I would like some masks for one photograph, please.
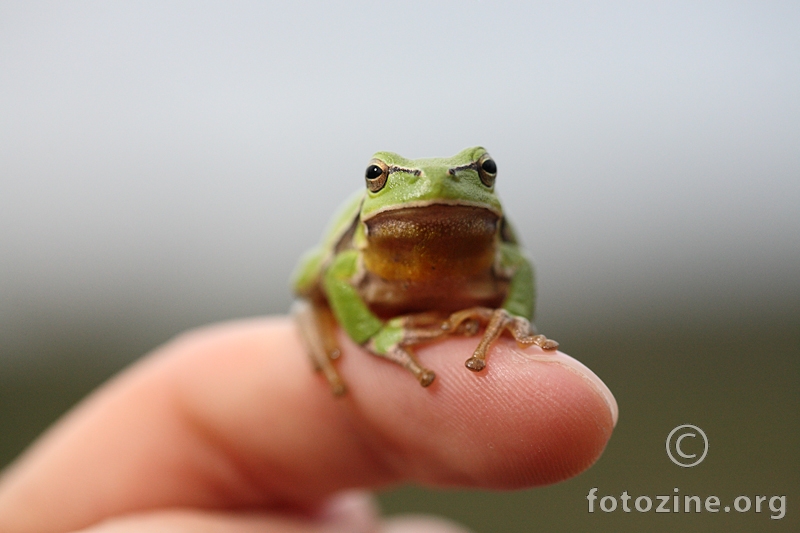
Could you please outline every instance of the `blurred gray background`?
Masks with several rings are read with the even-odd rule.
[[[796,530],[800,521],[800,128],[800,5],[795,2],[506,3],[465,1],[384,3],[150,2],[0,2],[0,465],[8,463],[53,420],[109,375],[182,330],[217,320],[286,311],[291,301],[287,280],[298,255],[314,244],[339,201],[363,184],[363,170],[373,151],[391,149],[408,157],[447,156],[474,144],[486,145],[500,166],[497,190],[538,268],[538,327],[598,373],[618,396],[622,418],[605,454],[589,472],[555,487],[510,493],[402,488],[381,495],[386,512],[423,511],[448,515],[480,531]],[[587,513],[586,493],[594,486],[600,495],[692,493],[732,501],[737,495],[787,495],[786,517],[771,521],[769,511],[725,514]],[[664,439],[672,428],[687,422],[704,428],[711,442],[707,460],[694,469],[679,469],[665,456]]]

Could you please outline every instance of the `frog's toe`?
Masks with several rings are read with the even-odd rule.
[[[559,344],[558,342],[551,339],[548,339],[542,343],[541,348],[545,350],[554,350],[558,348]]]
[[[486,365],[485,360],[473,356],[465,362],[465,366],[470,370],[474,372],[478,372],[484,369]]]
[[[336,383],[331,383],[332,391],[333,395],[337,397],[341,397],[345,395],[347,391],[347,388],[343,382],[340,381]]]
[[[420,383],[423,387],[428,387],[434,380],[436,376],[434,372],[430,370],[425,369],[419,374],[418,378]]]
[[[473,336],[477,334],[479,330],[481,325],[479,321],[475,319],[466,319],[456,330],[457,333],[467,336]]]
[[[558,348],[559,344],[557,341],[547,338],[543,335],[534,335],[530,339],[520,340],[517,341],[521,343],[526,346],[530,346],[532,344],[537,346],[544,350],[554,350]]]

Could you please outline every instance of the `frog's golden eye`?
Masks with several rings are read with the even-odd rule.
[[[488,153],[482,156],[478,162],[478,173],[482,183],[488,187],[492,187],[496,179],[497,173],[497,166],[495,162]]]
[[[365,174],[366,183],[368,190],[374,193],[380,191],[386,184],[389,173],[388,166],[382,161],[375,159],[373,159],[367,168]]]

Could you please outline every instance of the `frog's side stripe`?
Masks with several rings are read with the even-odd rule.
[[[343,232],[334,247],[334,255],[346,250],[353,248],[353,238],[356,232],[358,224],[358,218],[355,217],[345,232]]]
[[[518,244],[518,239],[515,231],[510,223],[506,217],[502,217],[500,221],[500,235],[503,242],[514,244]]]
[[[358,221],[358,217],[364,197],[364,191],[360,190],[343,204],[324,234],[322,243],[304,254],[292,275],[291,282],[295,292],[300,296],[312,298],[324,298],[320,286],[321,276],[337,253],[352,247],[352,240]]]

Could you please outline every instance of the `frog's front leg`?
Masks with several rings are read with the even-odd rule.
[[[557,342],[537,334],[529,319],[532,317],[535,297],[534,279],[532,266],[516,245],[504,242],[501,246],[501,259],[497,269],[510,273],[510,283],[508,293],[501,308],[495,309],[476,307],[453,313],[442,327],[457,334],[459,328],[464,329],[464,325],[476,322],[487,327],[484,334],[473,354],[465,363],[468,369],[478,372],[486,366],[485,358],[488,350],[493,341],[505,331],[509,331],[518,343],[523,346],[535,345],[549,351],[558,348]]]
[[[448,333],[440,327],[441,321],[437,322],[435,327],[413,323],[410,318],[400,317],[384,322],[370,310],[359,294],[352,281],[358,274],[358,252],[354,250],[339,253],[324,275],[323,286],[336,319],[351,338],[375,355],[386,358],[402,366],[411,372],[424,387],[434,382],[435,374],[420,364],[411,350],[410,346],[440,337]],[[424,317],[423,322],[429,322],[428,317]]]
[[[435,380],[435,373],[421,365],[415,356],[411,348],[412,345],[436,339],[446,334],[441,327],[433,328],[406,328],[407,317],[398,317],[387,322],[378,333],[369,340],[365,346],[371,353],[388,359],[402,366],[411,372],[424,388],[428,386]]]
[[[455,332],[466,321],[476,321],[482,324],[486,324],[484,335],[470,358],[465,362],[465,366],[469,369],[476,372],[482,370],[486,364],[485,360],[487,352],[492,343],[496,339],[505,331],[509,331],[519,345],[526,346],[536,345],[545,350],[555,350],[558,346],[557,342],[535,333],[535,330],[527,318],[513,315],[503,308],[493,309],[482,307],[475,307],[453,313],[445,324],[444,328]]]

